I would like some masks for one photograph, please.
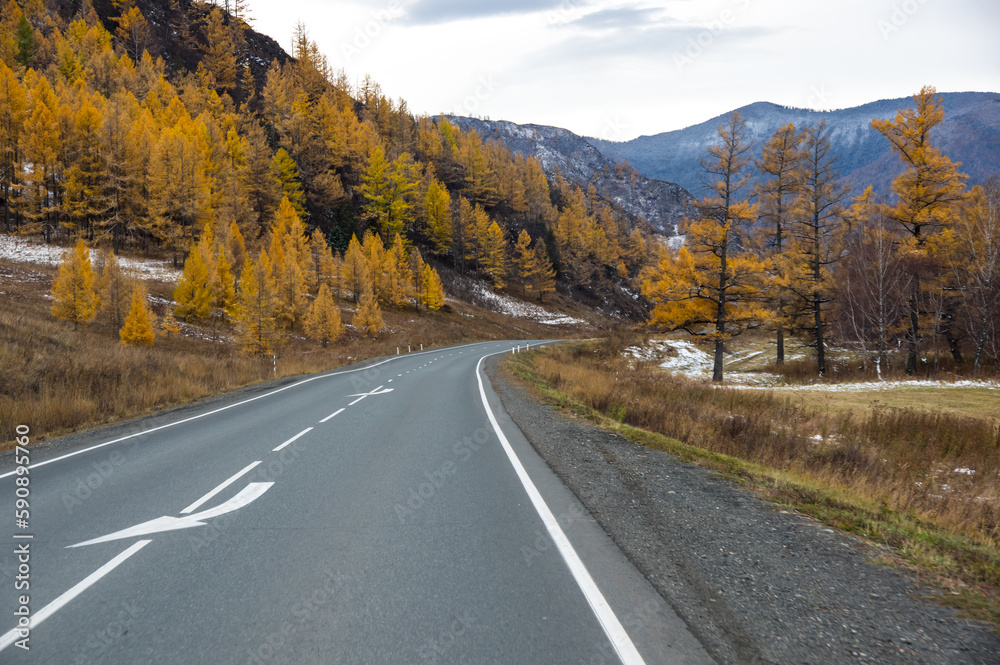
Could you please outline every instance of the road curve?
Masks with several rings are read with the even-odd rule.
[[[396,356],[251,392],[246,391],[155,417],[64,440],[32,452],[30,474],[30,524],[20,529],[10,518],[0,568],[2,575],[0,661],[13,663],[340,663],[711,663],[704,650],[538,456],[508,417],[481,370],[484,359],[527,344],[515,341],[482,343]],[[0,505],[12,516],[17,488],[13,455],[5,455],[0,470]],[[18,612],[31,614],[29,639],[17,630]]]

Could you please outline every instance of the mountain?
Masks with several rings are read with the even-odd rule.
[[[870,183],[877,193],[888,194],[892,180],[901,170],[901,163],[891,151],[887,140],[871,127],[872,118],[892,118],[899,110],[913,105],[912,97],[874,102],[853,108],[831,111],[817,111],[785,107],[761,101],[738,109],[745,121],[758,156],[762,144],[781,126],[790,122],[797,126],[814,125],[826,120],[835,151],[839,152],[839,171],[858,194]],[[961,92],[941,94],[945,113],[945,121],[933,130],[935,143],[954,161],[962,162],[962,170],[969,175],[971,184],[980,183],[1000,173],[1000,93]],[[717,140],[716,130],[729,113],[688,128],[619,142],[588,138],[588,142],[610,160],[626,162],[648,178],[670,179],[700,198],[704,194],[699,161],[705,156],[707,147]]]
[[[546,173],[551,176],[558,172],[569,181],[579,185],[585,190],[592,184],[599,196],[614,203],[631,216],[644,218],[654,229],[665,235],[675,235],[677,222],[688,212],[691,196],[685,189],[673,183],[649,178],[607,158],[584,138],[564,129],[538,125],[520,125],[505,121],[492,121],[463,117],[449,116],[448,120],[465,131],[475,130],[484,141],[497,140],[511,151],[539,159]]]

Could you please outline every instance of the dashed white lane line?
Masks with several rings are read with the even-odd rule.
[[[140,540],[102,566],[100,568],[30,617],[30,629],[33,630],[49,617],[71,601],[122,563],[151,542],[153,540]],[[21,636],[20,631],[15,628],[0,636],[0,651],[17,641]]]
[[[192,512],[215,496],[242,476],[261,463],[261,461],[255,461],[222,483],[186,508],[182,510],[180,514],[187,514]]]
[[[395,380],[393,379],[389,379],[388,382],[389,383],[393,382]]]
[[[314,428],[310,427],[304,430],[273,449],[272,448],[272,452],[277,452],[281,450],[285,447],[292,443],[313,429]]]
[[[345,408],[342,408],[337,411],[331,414],[320,421],[318,422],[322,423],[326,423],[327,422],[341,413],[345,411]]]

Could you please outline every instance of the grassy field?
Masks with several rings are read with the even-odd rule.
[[[244,357],[225,341],[234,333],[230,327],[183,325],[182,334],[166,335],[159,329],[153,348],[122,347],[115,328],[98,320],[75,331],[72,325],[51,317],[49,291],[55,267],[0,261],[0,434],[0,450],[11,447],[18,424],[30,426],[35,441],[168,408],[270,379],[326,370],[368,358],[395,354],[397,347],[419,349],[490,339],[568,337],[580,334],[569,329],[506,316],[459,302],[450,302],[446,311],[418,314],[412,311],[384,311],[383,316],[387,329],[378,340],[366,340],[349,331],[342,339],[325,349],[295,332],[277,355],[277,373],[271,357],[262,360]],[[146,283],[161,315],[164,302],[170,302],[173,284],[150,282]],[[351,321],[353,306],[343,302],[345,324]]]
[[[971,615],[1000,624],[1000,435],[995,422],[967,405],[955,412],[893,408],[881,404],[860,412],[852,408],[835,409],[787,391],[719,387],[662,370],[655,362],[636,362],[622,355],[625,348],[644,341],[619,335],[605,340],[570,344],[517,356],[507,361],[510,368],[553,401],[617,430],[638,442],[718,470],[773,501],[789,505],[831,525],[869,539],[884,560],[916,570],[936,588],[940,600],[960,607]]]

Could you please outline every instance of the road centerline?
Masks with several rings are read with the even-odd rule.
[[[332,419],[338,415],[346,410],[346,408],[342,408],[338,410],[319,421],[321,423],[325,423]]]
[[[272,448],[272,452],[278,452],[295,441],[309,432],[312,431],[313,427],[309,427],[294,436],[278,446],[273,449]]]

